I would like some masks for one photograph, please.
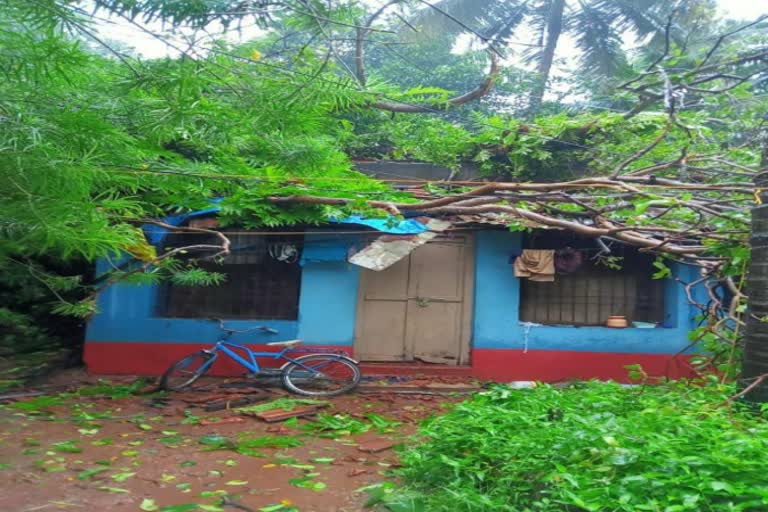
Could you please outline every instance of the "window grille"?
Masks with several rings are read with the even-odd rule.
[[[301,236],[285,236],[234,234],[227,235],[231,242],[231,254],[220,262],[208,261],[199,261],[198,266],[207,271],[226,274],[226,281],[219,285],[207,286],[185,286],[166,282],[159,303],[159,315],[166,317],[193,318],[212,317],[226,319],[275,319],[292,320],[297,318],[301,276],[301,268],[298,264]],[[169,236],[165,244],[172,247],[208,243],[218,244],[217,239],[203,235],[185,233]],[[285,258],[287,252],[280,250],[287,246],[296,247],[297,251],[293,257]],[[278,261],[280,255],[287,261]]]
[[[591,259],[599,251],[593,242],[575,242],[571,240],[566,244],[585,252],[583,265],[572,274],[556,274],[554,282],[539,282],[521,279],[520,307],[520,320],[548,325],[575,325],[579,326],[604,325],[609,316],[622,315],[630,322],[635,321],[656,323],[664,321],[664,280],[651,278],[656,270],[653,266],[654,257],[640,253],[634,249],[616,244],[612,247],[612,255],[621,257],[621,269],[612,269]],[[567,245],[560,241],[552,241],[551,235],[548,240],[540,240],[535,249],[557,249]]]

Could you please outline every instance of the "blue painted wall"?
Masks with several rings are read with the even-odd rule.
[[[687,333],[693,326],[693,318],[696,312],[688,305],[683,286],[672,279],[665,280],[666,324],[675,327],[650,329],[633,328],[619,329],[595,327],[544,326],[527,328],[519,322],[520,281],[514,277],[509,260],[510,254],[521,251],[522,234],[497,231],[482,231],[477,234],[476,246],[475,307],[473,348],[500,349],[558,350],[637,353],[676,353],[688,345]],[[692,281],[696,273],[695,267],[675,264],[673,268],[674,276],[686,282]]]
[[[226,325],[236,329],[245,329],[263,324],[279,331],[277,335],[255,332],[232,336],[231,340],[235,342],[261,343],[299,338],[307,344],[351,345],[353,340],[356,301],[359,276],[358,268],[346,263],[346,250],[353,240],[339,241],[327,237],[306,235],[307,247],[302,277],[298,319],[294,321],[276,320],[227,320]],[[99,313],[89,322],[86,338],[88,342],[206,343],[215,341],[221,332],[216,322],[205,320],[158,317],[155,313],[159,287],[155,285],[116,284],[103,292],[98,298]],[[97,266],[97,273],[101,274],[113,266],[107,261],[101,261]]]
[[[299,307],[298,338],[310,344],[325,344],[350,346],[353,344],[357,295],[359,279],[359,267],[345,262],[326,262],[324,263],[309,263],[305,265],[302,276],[302,287]]]
[[[637,353],[674,353],[688,346],[687,333],[693,326],[694,310],[688,305],[682,285],[671,279],[665,282],[666,324],[674,327],[659,329],[611,329],[603,327],[531,327],[529,331],[518,321],[520,282],[513,276],[509,255],[521,249],[522,235],[503,231],[482,231],[477,233],[476,247],[475,306],[473,325],[473,348],[492,349],[567,350]],[[346,252],[354,240],[325,239],[320,235],[306,235],[298,319],[294,321],[234,320],[226,323],[237,330],[264,324],[278,330],[279,334],[250,333],[233,337],[233,341],[258,343],[297,338],[303,339],[307,344],[352,346],[354,335],[356,306],[360,269],[345,262]],[[155,315],[158,287],[153,285],[140,286],[120,284],[108,288],[99,298],[100,313],[89,324],[87,334],[88,342],[208,343],[216,340],[220,331],[216,323],[204,320],[163,318]],[[675,276],[686,282],[695,279],[695,268],[677,264],[674,268]],[[101,262],[97,268],[101,273],[109,268],[109,262]]]

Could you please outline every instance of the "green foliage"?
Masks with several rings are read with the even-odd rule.
[[[265,436],[253,436],[246,432],[238,434],[237,439],[233,439],[218,435],[214,435],[204,436],[199,439],[200,443],[206,446],[205,451],[226,450],[231,450],[241,454],[257,457],[265,456],[257,450],[263,448],[288,448],[301,446],[303,444],[299,439],[294,436],[273,436],[269,435]]]
[[[90,396],[95,396],[108,397],[114,399],[126,398],[138,394],[141,389],[147,385],[147,380],[140,378],[129,384],[115,384],[107,380],[99,380],[97,384],[90,385],[79,388],[70,395],[81,397]]]
[[[199,268],[189,268],[189,269],[173,273],[170,279],[173,284],[184,286],[208,286],[220,284],[226,280],[226,275],[218,272],[209,272]]]
[[[228,197],[223,207],[227,221],[274,226],[299,220],[316,224],[326,218],[321,207],[282,210],[259,204],[291,181],[297,192],[310,193],[317,188],[327,195],[352,196],[359,191],[380,192],[385,198],[387,189],[353,171],[346,155],[340,149],[336,139],[350,128],[332,115],[339,109],[354,110],[369,100],[344,81],[313,79],[320,61],[310,56],[291,62],[246,59],[250,48],[232,48],[221,44],[204,60],[129,61],[130,66],[80,50],[63,28],[66,23],[82,24],[88,20],[62,6],[61,13],[16,3],[20,7],[8,11],[8,18],[27,30],[8,36],[0,64],[11,58],[43,67],[33,83],[20,71],[8,75],[1,85],[3,118],[14,120],[0,127],[0,168],[7,185],[0,210],[3,219],[0,229],[5,239],[0,254],[53,254],[62,259],[83,258],[90,260],[121,250],[129,251],[145,243],[136,222],[168,211],[202,208],[212,196]],[[51,44],[69,48],[66,57],[50,51],[44,60],[34,54],[37,46],[27,44],[25,37],[37,37],[38,25],[29,25],[30,20],[46,20]],[[130,8],[130,15],[174,17],[169,7],[146,1]],[[171,9],[195,20],[195,13],[183,11],[183,2]],[[124,13],[126,3],[104,2]],[[335,177],[356,178],[347,182],[333,181]],[[316,185],[313,178],[332,178]]]
[[[280,409],[288,411],[292,411],[298,407],[309,405],[323,406],[328,405],[328,401],[298,398],[284,397],[264,403],[242,407],[235,409],[236,412],[247,413],[254,413]]]
[[[365,421],[342,414],[319,414],[313,422],[304,424],[302,428],[310,432],[326,437],[336,437],[342,435],[351,435],[364,433],[370,430],[371,425]]]
[[[13,408],[32,413],[37,413],[47,408],[61,405],[63,402],[63,398],[56,396],[40,396],[32,399],[16,402],[15,402],[9,406]]]
[[[400,160],[409,159],[425,161],[446,167],[452,170],[457,170],[462,160],[466,158],[468,152],[472,146],[472,136],[467,130],[455,124],[437,117],[425,116],[401,118],[395,122],[388,124],[388,136],[394,148],[391,153],[392,158]]]
[[[677,158],[681,147],[688,144],[689,151],[703,154],[722,149],[722,144],[729,144],[729,133],[711,129],[703,114],[684,114],[686,126],[697,131],[693,138],[680,126],[669,127],[666,115],[659,113],[642,114],[627,120],[620,114],[608,112],[574,114],[564,113],[538,117],[534,122],[526,123],[511,115],[474,113],[469,121],[462,123],[431,115],[375,119],[361,125],[367,130],[345,140],[347,150],[360,155],[426,161],[456,170],[462,162],[474,162],[485,175],[509,177],[535,181],[560,181],[608,173],[630,155],[638,153],[666,129],[665,141],[633,162],[626,172]],[[674,200],[660,196],[637,202],[631,216],[643,220],[642,215],[648,208],[674,204]],[[754,164],[760,159],[757,151],[734,148],[730,153],[734,161],[744,165]],[[688,215],[693,222],[695,216],[692,212]]]
[[[487,71],[488,65],[488,54],[481,50],[454,52],[455,36],[449,32],[425,38],[401,33],[391,35],[382,34],[377,37],[376,43],[368,43],[366,50],[366,63],[369,76],[390,85],[386,92],[388,98],[406,103],[427,104],[433,108],[441,107],[447,98],[461,94],[475,88]],[[507,63],[500,71],[494,83],[494,88],[491,93],[475,102],[451,110],[445,115],[453,121],[464,122],[470,120],[474,112],[490,113],[499,110],[517,112],[525,106],[523,100],[535,79],[535,74]]]
[[[95,298],[89,300],[85,300],[74,303],[65,302],[55,303],[51,309],[52,312],[60,315],[81,318],[88,318],[97,310]]]
[[[54,443],[50,446],[53,451],[61,453],[80,453],[84,450],[78,446],[79,440],[67,440],[63,441]]]
[[[99,380],[97,384],[81,387],[73,391],[56,395],[44,395],[12,403],[10,407],[32,414],[48,413],[49,408],[63,405],[66,398],[99,397],[107,397],[113,399],[127,398],[138,394],[140,390],[146,386],[147,382],[140,378],[128,384],[114,384],[107,380]],[[73,408],[72,418],[83,422],[110,417],[110,413],[100,413],[84,411],[77,403]]]
[[[615,270],[621,270],[623,267],[623,257],[617,256],[611,256],[597,255],[595,258],[595,263],[598,264],[603,265],[608,268]]]
[[[726,405],[727,398],[735,388],[704,382],[694,385],[679,383],[629,388],[613,383],[590,382],[562,389],[542,384],[531,390],[516,390],[500,385],[454,407],[448,414],[428,421],[418,432],[424,441],[403,452],[403,469],[399,472],[407,487],[399,493],[376,491],[385,502],[417,498],[423,508],[395,508],[390,510],[469,511],[637,511],[762,510],[768,507],[768,487],[764,475],[763,455],[768,446],[768,422],[737,403]]]
[[[655,279],[672,278],[672,271],[668,265],[664,262],[663,258],[658,258],[653,262],[653,266],[658,270],[651,276]]]
[[[312,194],[358,199],[399,197],[381,184],[354,171],[339,143],[352,128],[334,115],[340,110],[356,111],[370,100],[308,50],[295,59],[250,58],[260,41],[237,48],[218,43],[206,58],[141,61],[126,57],[121,60],[95,55],[79,44],[78,37],[88,37],[90,19],[71,2],[11,0],[0,18],[0,71],[4,78],[0,83],[0,176],[5,184],[0,205],[0,266],[4,271],[13,257],[12,278],[29,273],[41,309],[48,311],[53,301],[55,313],[85,318],[95,312],[94,298],[76,277],[62,276],[27,263],[32,258],[48,258],[57,264],[91,262],[123,251],[146,263],[157,256],[137,226],[146,218],[207,207],[212,197],[224,197],[222,222],[247,227],[323,222],[329,214],[341,215],[355,208],[327,208],[320,206],[274,207],[265,198],[281,193]],[[190,2],[102,2],[98,5],[130,18],[159,19],[202,25],[217,17],[216,8],[226,11],[225,2],[203,6]],[[138,283],[151,283],[170,277],[179,284],[216,285],[223,275],[169,261],[141,272],[130,272],[132,268],[115,268],[106,281],[125,279]],[[35,326],[37,316],[4,305],[0,313],[3,337],[13,344],[23,337],[42,340],[50,333]]]
[[[342,435],[352,435],[364,433],[374,429],[381,433],[390,432],[400,423],[375,414],[366,414],[365,420],[356,418],[345,414],[318,414],[314,421],[305,424],[301,427],[306,431],[314,433],[322,437],[336,437]]]
[[[15,260],[2,260],[2,248],[0,251],[0,356],[25,355],[14,360],[14,365],[20,369],[16,373],[7,368],[3,371],[9,376],[22,371],[27,373],[43,369],[49,361],[57,359],[53,352],[65,344],[65,340],[77,332],[78,324],[76,320],[62,318],[51,315],[51,302],[56,300],[58,304],[74,304],[82,295],[82,287],[78,276],[66,275],[81,269],[52,265],[47,267],[38,262]]]

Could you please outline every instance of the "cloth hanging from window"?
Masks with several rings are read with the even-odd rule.
[[[520,256],[515,259],[514,266],[514,275],[517,277],[527,278],[532,281],[549,282],[554,281],[555,270],[554,257],[555,250],[542,250],[524,249]]]
[[[555,253],[554,261],[555,269],[558,274],[569,274],[574,272],[582,266],[583,262],[583,253],[571,247],[567,247],[557,250]]]

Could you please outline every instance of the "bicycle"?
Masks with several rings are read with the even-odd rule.
[[[247,370],[247,374],[251,376],[268,373],[273,373],[281,378],[283,385],[290,391],[299,395],[328,397],[343,394],[355,388],[360,381],[361,373],[357,362],[342,353],[321,352],[306,348],[301,351],[308,354],[293,358],[288,355],[296,352],[295,348],[302,343],[301,339],[267,343],[268,347],[283,347],[279,352],[254,352],[244,345],[227,341],[236,333],[240,334],[258,330],[267,333],[278,334],[276,330],[263,326],[240,330],[226,328],[222,320],[212,319],[219,322],[220,327],[224,332],[213,347],[188,356],[171,365],[161,377],[160,386],[164,390],[177,391],[190,386],[207,372],[222,353]],[[286,361],[278,371],[263,370],[256,358],[266,358]],[[236,353],[238,349],[243,351],[243,355]],[[316,390],[311,386],[319,386]]]

